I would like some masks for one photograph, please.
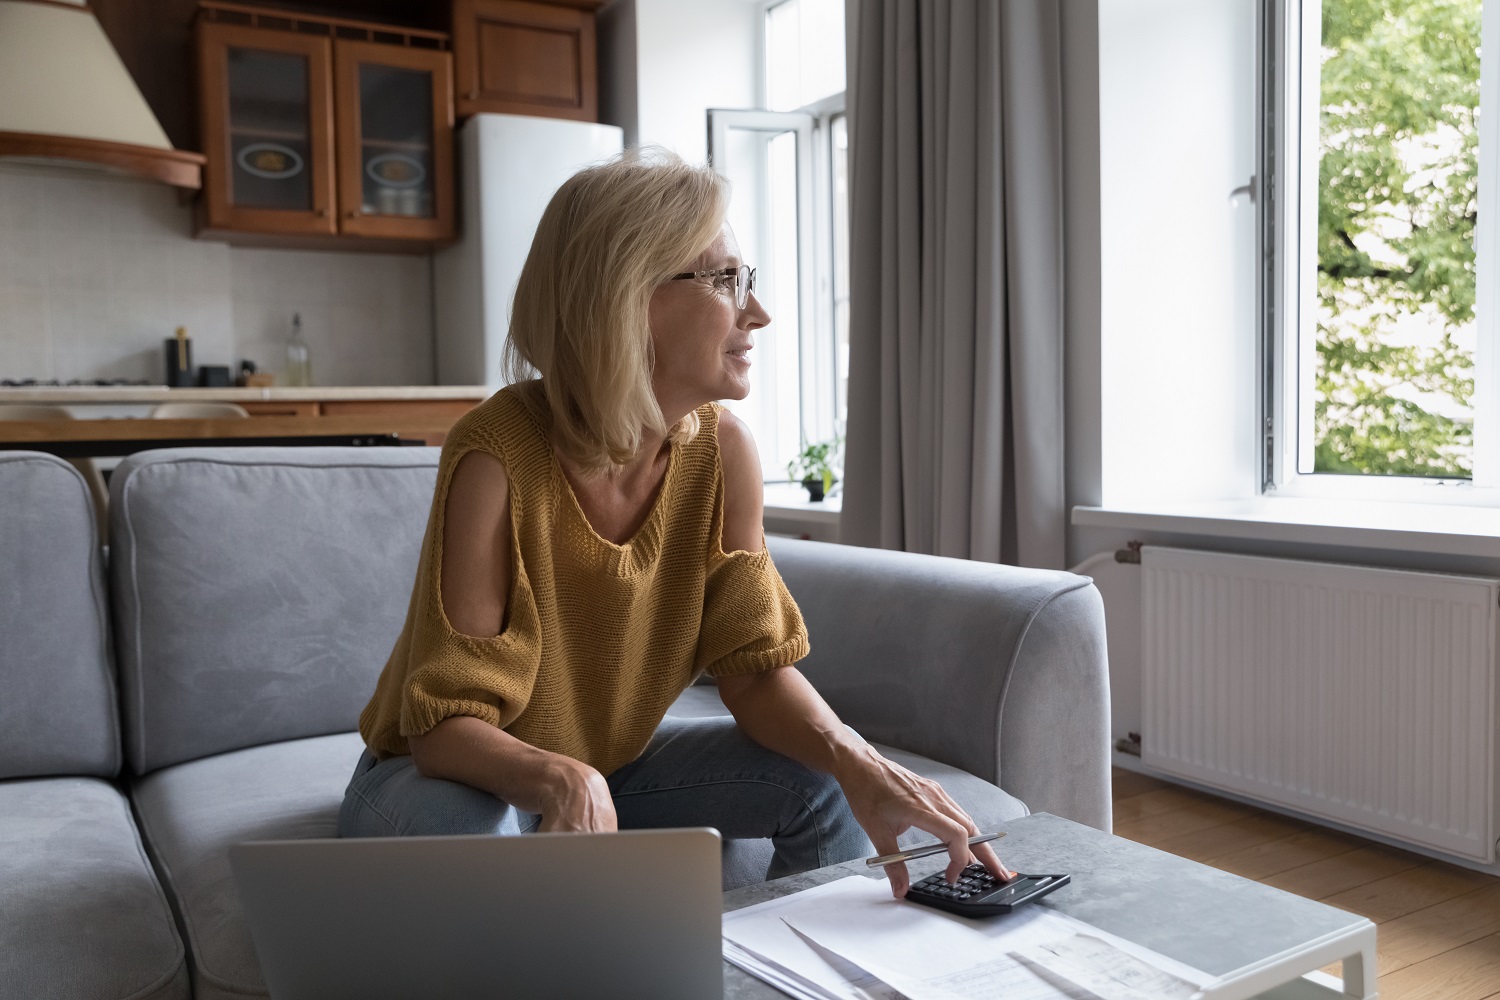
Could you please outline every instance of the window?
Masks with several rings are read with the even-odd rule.
[[[1270,110],[1263,165],[1263,239],[1274,251],[1262,288],[1267,312],[1267,486],[1283,491],[1370,496],[1431,495],[1430,485],[1500,487],[1500,409],[1495,400],[1500,325],[1496,319],[1493,250],[1497,224],[1482,208],[1496,198],[1494,151],[1500,152],[1496,115],[1480,116],[1480,106],[1495,107],[1496,60],[1481,61],[1481,52],[1494,53],[1500,2],[1458,0],[1282,0],[1265,26],[1266,105]]]
[[[749,424],[758,442],[766,481],[786,481],[788,464],[805,443],[823,442],[842,434],[847,403],[848,233],[843,0],[783,0],[765,5],[763,109],[709,111],[710,160],[734,185],[729,218],[746,261],[758,268],[758,296],[772,315],[772,326],[758,333],[750,397],[725,404]]]

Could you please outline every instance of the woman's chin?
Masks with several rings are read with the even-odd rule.
[[[740,375],[732,375],[724,380],[725,391],[717,398],[723,399],[742,400],[748,397],[751,387],[749,377]]]

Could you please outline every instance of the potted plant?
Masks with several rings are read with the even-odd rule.
[[[808,444],[804,439],[802,451],[788,465],[789,480],[800,483],[807,489],[810,502],[821,502],[837,480],[830,458],[840,442],[839,437],[830,441]]]

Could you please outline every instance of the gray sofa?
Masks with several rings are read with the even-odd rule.
[[[342,793],[361,746],[354,724],[402,624],[435,482],[438,450],[429,448],[166,449],[132,455],[113,473],[107,549],[97,545],[89,489],[70,464],[36,452],[0,452],[0,988],[3,998],[240,998],[266,995],[225,855],[229,844],[249,839],[331,837]],[[774,556],[808,623],[814,649],[803,669],[846,721],[901,762],[941,780],[984,826],[1042,810],[1107,830],[1110,825],[1107,686],[1102,605],[1089,580],[1077,576],[773,538]],[[725,847],[725,887],[763,879],[770,845],[740,842]],[[674,715],[723,714],[711,685],[685,692]]]

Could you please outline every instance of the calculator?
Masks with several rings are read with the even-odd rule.
[[[1017,874],[1009,881],[997,878],[980,863],[967,865],[956,884],[949,884],[941,871],[910,886],[905,899],[966,917],[980,917],[1008,913],[1020,906],[1040,898],[1068,883],[1071,877],[1066,874]]]

